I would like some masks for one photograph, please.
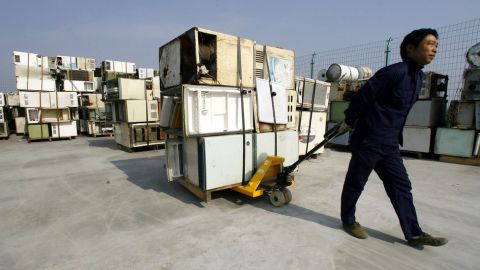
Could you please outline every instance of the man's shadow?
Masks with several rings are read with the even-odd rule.
[[[329,228],[343,231],[341,219],[314,211],[298,205],[294,201],[280,207],[276,207],[270,204],[268,196],[264,194],[262,197],[256,198],[247,197],[232,190],[225,190],[220,192],[223,194],[216,194],[219,196],[236,204],[242,205],[243,204],[248,204],[253,206],[273,213],[291,217],[300,219],[319,224]],[[405,241],[399,238],[379,231],[374,229],[362,226],[370,237],[378,239],[392,244],[397,242],[405,245]],[[346,237],[351,237],[353,236],[346,235]]]

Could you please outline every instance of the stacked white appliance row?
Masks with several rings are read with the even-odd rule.
[[[115,142],[131,151],[138,147],[164,144],[164,136],[159,127],[159,109],[160,91],[158,83],[148,84],[148,80],[125,78],[117,77],[117,78],[106,81],[104,87],[104,99],[110,104],[114,126]]]

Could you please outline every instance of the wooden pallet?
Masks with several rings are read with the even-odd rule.
[[[70,136],[68,137],[55,138],[53,137],[38,139],[33,139],[29,138],[27,139],[28,143],[32,142],[45,141],[51,141],[49,142],[53,141],[66,140],[71,140],[77,138],[74,136]]]
[[[440,161],[445,162],[459,164],[465,165],[480,166],[480,158],[469,158],[450,156],[444,155],[440,155],[439,158]]]
[[[424,159],[430,154],[428,153],[421,152],[406,150],[400,150],[402,155],[408,156],[412,156],[418,159]]]
[[[221,187],[213,189],[207,190],[205,191],[189,182],[185,179],[183,178],[179,178],[181,179],[175,180],[197,197],[203,201],[207,203],[211,201],[211,195],[213,192],[232,188],[241,185],[239,184],[235,184]]]
[[[130,147],[132,148],[119,144],[117,144],[118,148],[126,152],[131,153],[139,151],[144,151],[155,150],[164,149],[165,145],[165,143],[158,143],[160,144],[155,144],[142,146]]]
[[[90,137],[95,137],[93,138],[100,137],[113,137],[113,133],[107,133],[97,134],[93,133],[95,134],[91,134],[84,132],[83,135]]]

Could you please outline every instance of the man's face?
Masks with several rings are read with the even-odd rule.
[[[427,35],[419,44],[416,48],[412,44],[407,45],[407,50],[409,57],[415,61],[418,65],[424,66],[432,62],[435,57],[437,50],[438,45],[437,38],[433,35]]]

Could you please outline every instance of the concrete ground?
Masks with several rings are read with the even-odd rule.
[[[342,231],[339,218],[339,199],[350,153],[327,149],[322,156],[302,163],[296,175],[296,186],[292,189],[293,199],[291,204],[278,208],[271,206],[266,197],[252,199],[230,191],[221,191],[213,194],[213,200],[206,205],[177,183],[167,183],[164,174],[164,150],[127,153],[117,149],[113,138],[97,138],[79,137],[70,141],[38,142],[28,143],[19,137],[11,136],[9,140],[0,140],[0,269],[436,269],[480,269],[480,167],[450,164],[436,161],[404,158],[411,177],[417,213],[424,231],[449,237],[449,244],[441,247],[425,247],[422,251],[406,245],[395,214],[377,176],[372,175],[358,204],[357,216],[360,223],[366,227],[370,237],[365,240],[355,239]]]

